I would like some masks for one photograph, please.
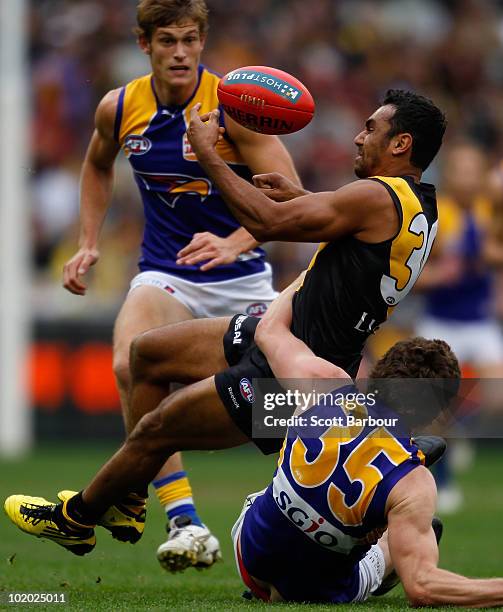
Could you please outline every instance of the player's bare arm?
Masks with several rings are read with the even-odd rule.
[[[377,242],[391,238],[398,228],[398,217],[386,188],[373,181],[365,180],[356,181],[333,192],[326,192],[306,195],[284,203],[275,202],[233,173],[217,154],[214,148],[219,136],[218,111],[214,111],[200,119],[197,104],[191,112],[191,122],[187,133],[200,163],[218,186],[220,191],[236,218],[260,241],[277,240],[314,242],[333,240],[342,236],[351,234],[364,241]]]
[[[63,273],[63,284],[66,289],[77,295],[84,295],[86,291],[86,285],[81,278],[99,258],[98,243],[99,234],[109,205],[113,186],[113,166],[120,148],[114,139],[113,131],[119,90],[111,90],[102,100],[98,106],[95,116],[95,128],[82,166],[81,177],[79,250],[65,265]]]
[[[273,176],[281,176],[285,184],[294,188],[297,195],[307,193],[302,188],[291,157],[286,148],[278,137],[256,133],[243,127],[226,115],[225,120],[226,130],[229,137],[236,146],[245,164],[255,173],[263,173],[272,171]],[[214,267],[234,262],[239,255],[251,250],[260,244],[245,228],[241,227],[224,239],[209,232],[197,233],[186,247],[179,252],[177,263],[181,265],[192,265],[205,261],[201,267],[202,271],[210,270]],[[274,195],[280,190],[271,190],[270,197],[274,199]],[[265,173],[258,176],[267,177]]]
[[[302,282],[305,272],[304,272],[279,295],[270,306],[258,325],[255,334],[255,342],[265,355],[272,370],[278,379],[348,379],[349,377],[345,371],[324,359],[316,356],[306,344],[294,336],[290,330],[292,319],[292,300],[295,293]]]
[[[491,607],[503,604],[503,579],[472,579],[438,568],[438,549],[431,524],[436,502],[436,488],[433,477],[427,469],[420,466],[399,481],[390,494],[387,504],[388,534],[389,550],[394,567],[400,577],[408,599],[413,606],[429,606],[452,605],[467,607]]]

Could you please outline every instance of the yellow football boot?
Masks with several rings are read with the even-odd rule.
[[[61,513],[57,511],[58,505],[40,497],[33,497],[25,495],[12,495],[5,500],[4,507],[6,513],[10,520],[21,530],[36,537],[49,539],[75,554],[80,556],[89,553],[95,548],[96,538],[92,527],[70,524]]]
[[[141,537],[143,533],[145,525],[146,509],[146,500],[135,494],[129,494],[122,503],[111,506],[99,520],[97,524],[103,527],[109,531],[115,539],[124,542],[136,543]],[[58,498],[63,502],[77,494],[77,492],[68,490],[58,492]]]

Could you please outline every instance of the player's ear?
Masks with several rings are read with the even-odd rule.
[[[199,36],[200,38],[201,50],[203,50],[206,42],[206,33],[200,33]]]
[[[152,54],[151,53],[151,43],[149,39],[143,34],[139,34],[137,39],[138,45],[144,54],[148,55]]]
[[[411,133],[403,133],[399,134],[391,138],[392,146],[392,155],[402,155],[411,149],[413,140]]]

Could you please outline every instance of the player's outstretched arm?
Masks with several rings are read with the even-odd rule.
[[[258,241],[278,240],[316,242],[332,240],[344,235],[353,234],[365,240],[368,230],[372,233],[372,242],[390,238],[390,215],[396,228],[398,222],[391,198],[384,187],[373,181],[356,181],[336,191],[305,195],[283,203],[274,202],[260,191],[236,175],[218,155],[214,148],[219,136],[218,111],[214,111],[201,119],[198,114],[199,108],[197,104],[191,111],[191,122],[187,131],[189,139],[200,163],[217,186],[229,207],[238,220]],[[376,226],[386,227],[386,235],[375,234]]]
[[[98,244],[99,235],[111,197],[113,185],[113,165],[120,148],[114,138],[114,126],[119,90],[113,90],[104,97],[98,106],[95,116],[95,128],[81,169],[79,250],[65,265],[63,273],[63,285],[69,291],[78,295],[84,295],[86,291],[86,286],[81,277],[88,271],[89,267],[95,264],[99,257]]]
[[[415,607],[428,606],[453,605],[467,607],[490,607],[503,605],[503,578],[485,579],[472,579],[438,568],[438,548],[431,525],[436,501],[436,489],[433,477],[427,469],[420,466],[403,478],[392,490],[388,499],[388,536],[389,550],[394,567],[400,577],[409,602]]]
[[[258,325],[254,337],[256,343],[265,355],[275,376],[280,379],[345,379],[350,377],[345,371],[329,362],[316,356],[306,344],[294,336],[290,330],[292,318],[292,301],[294,293],[302,282],[305,273],[304,272],[276,298],[270,306]]]

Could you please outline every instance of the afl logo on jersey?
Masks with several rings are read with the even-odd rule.
[[[128,155],[142,155],[146,153],[150,150],[152,146],[152,142],[147,138],[141,135],[131,134],[126,137],[124,142],[125,152]]]
[[[252,385],[250,381],[246,378],[242,378],[239,383],[240,387],[240,391],[243,398],[250,403],[253,403],[254,399],[254,393]]]

